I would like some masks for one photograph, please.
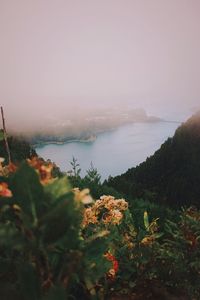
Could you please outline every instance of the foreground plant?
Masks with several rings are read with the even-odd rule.
[[[89,286],[95,286],[100,278],[103,278],[109,269],[111,264],[104,256],[108,248],[108,238],[103,236],[97,236],[90,240],[84,240],[81,234],[82,218],[84,206],[81,202],[77,202],[73,191],[66,177],[52,179],[49,175],[49,169],[43,168],[42,164],[38,165],[38,161],[34,161],[34,168],[30,166],[26,162],[21,165],[18,170],[7,178],[8,184],[4,182],[0,184],[0,218],[0,275],[1,281],[0,285],[1,299],[27,299],[68,299],[70,295],[78,299],[82,297],[85,299],[90,298],[90,293]],[[84,198],[82,193],[81,197]]]
[[[129,211],[128,203],[124,200],[105,195],[96,200],[92,199],[88,189],[72,188],[68,181],[67,177],[56,178],[53,174],[52,164],[41,159],[34,158],[13,169],[4,176],[1,176],[0,189],[0,294],[2,300],[46,300],[87,299],[115,299],[116,295],[129,297],[148,285],[152,288],[155,284],[159,283],[167,290],[170,286],[175,290],[186,289],[186,293],[197,300],[200,293],[200,267],[199,263],[200,251],[200,212],[194,208],[183,211],[178,222],[168,222],[165,227],[165,231],[161,235],[157,223],[158,219],[153,220],[149,218],[149,214],[144,210],[139,224]],[[142,300],[147,296],[144,292]]]

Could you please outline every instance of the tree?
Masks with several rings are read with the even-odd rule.
[[[85,172],[87,173],[85,177],[85,180],[89,182],[89,183],[93,183],[97,185],[99,185],[101,182],[101,177],[99,173],[98,172],[97,167],[96,169],[91,161],[90,168]]]
[[[72,167],[72,171],[71,169],[68,173],[68,175],[73,177],[78,178],[80,177],[81,167],[80,169],[80,164],[79,164],[77,159],[76,159],[73,155],[72,160],[70,163]]]

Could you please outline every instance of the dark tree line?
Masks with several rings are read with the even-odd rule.
[[[139,197],[176,207],[194,205],[200,207],[200,113],[198,113],[177,129],[173,138],[169,138],[154,155],[149,158],[138,166],[130,169],[125,173],[119,176],[109,178],[106,184],[114,188],[125,195],[132,198]]]

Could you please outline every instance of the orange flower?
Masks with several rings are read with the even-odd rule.
[[[12,193],[8,188],[8,187],[7,183],[3,182],[1,183],[0,184],[0,196],[5,197],[12,197]]]
[[[40,182],[43,184],[47,184],[52,180],[52,176],[53,164],[50,162],[45,162],[42,158],[36,157],[32,157],[31,159],[27,159],[28,162],[30,166],[34,168],[38,173],[40,178]]]
[[[111,253],[107,252],[104,256],[105,256],[107,260],[112,262],[112,268],[109,270],[107,275],[112,279],[114,279],[114,276],[115,278],[117,271],[118,273],[119,265],[119,264],[116,258]]]

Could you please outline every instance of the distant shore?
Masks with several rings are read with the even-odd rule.
[[[34,148],[37,148],[52,144],[59,145],[63,145],[67,143],[79,142],[80,143],[90,143],[95,141],[97,137],[95,134],[94,136],[92,136],[88,138],[76,139],[78,138],[71,139],[67,139],[67,138],[62,141],[55,141],[57,140],[50,141],[52,140],[47,141],[43,141],[36,143],[32,144],[33,149]]]
[[[111,131],[117,129],[117,127],[113,128],[112,128],[105,130],[100,130],[99,132],[88,137],[78,138],[63,138],[63,140],[59,140],[40,141],[35,143],[31,143],[32,147],[35,148],[41,148],[47,145],[53,145],[51,144],[58,145],[64,145],[64,144],[76,142],[77,143],[90,143],[94,142],[97,138],[98,135],[102,133]],[[140,122],[135,122],[136,123],[154,123],[158,122],[173,123],[177,123],[181,124],[181,122],[170,120],[166,120],[158,118],[156,118],[151,120]],[[127,125],[128,123],[118,126],[120,127],[124,125]],[[130,122],[130,123],[134,123],[134,122]],[[59,139],[59,137],[57,138]]]

